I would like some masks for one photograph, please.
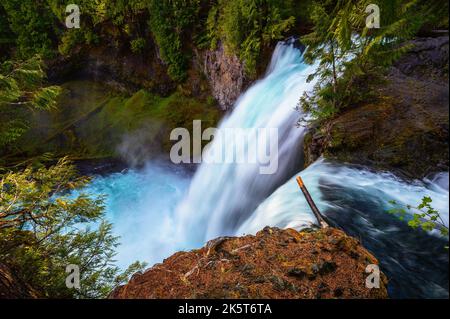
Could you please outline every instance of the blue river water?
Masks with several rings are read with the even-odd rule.
[[[391,297],[406,298],[448,298],[448,250],[444,249],[445,241],[438,234],[416,231],[386,212],[392,199],[402,204],[417,205],[424,195],[432,197],[434,207],[440,211],[445,222],[448,226],[448,172],[441,172],[422,181],[404,181],[389,172],[374,172],[366,168],[328,162],[321,159],[303,171],[299,171],[302,161],[302,147],[304,128],[295,126],[300,115],[295,109],[299,97],[314,86],[305,79],[316,67],[302,63],[301,52],[291,43],[280,43],[276,49],[266,75],[251,87],[240,97],[231,113],[220,124],[220,128],[279,128],[278,171],[271,175],[260,174],[258,164],[201,164],[193,174],[180,166],[159,161],[149,162],[145,167],[96,177],[85,191],[94,194],[105,194],[107,217],[114,225],[115,234],[121,236],[121,245],[118,249],[117,262],[121,268],[136,260],[146,261],[152,266],[177,251],[201,247],[206,241],[219,236],[254,233],[267,225],[300,229],[316,222],[295,182],[295,175],[301,175],[321,210],[333,225],[360,239],[364,246],[375,254],[381,261],[382,269],[390,279],[389,290]],[[223,147],[223,143],[236,143],[232,139],[212,143],[210,151]],[[243,152],[250,152],[257,141],[249,139]]]

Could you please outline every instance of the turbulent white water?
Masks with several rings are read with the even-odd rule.
[[[294,110],[298,100],[304,91],[312,89],[313,83],[306,83],[306,78],[315,68],[302,63],[301,54],[292,44],[278,44],[265,77],[256,83],[241,96],[231,114],[221,122],[220,128],[279,128],[278,172],[273,175],[260,175],[258,164],[201,164],[191,180],[184,171],[175,169],[173,165],[150,163],[143,171],[129,171],[95,179],[88,190],[93,193],[108,195],[107,212],[117,234],[121,236],[122,245],[119,249],[119,264],[123,266],[137,259],[154,264],[178,250],[200,247],[208,240],[218,236],[254,233],[266,226],[291,227],[300,228],[316,222],[294,179],[297,173],[301,175],[319,208],[334,225],[363,240],[363,244],[381,260],[383,268],[391,278],[391,292],[394,297],[448,297],[448,253],[442,249],[444,245],[438,237],[411,230],[404,221],[400,221],[386,212],[389,207],[388,201],[393,199],[402,204],[418,204],[423,196],[430,196],[433,201],[433,207],[439,210],[448,226],[448,173],[441,173],[423,181],[405,182],[389,173],[377,173],[364,169],[320,160],[301,172],[297,171],[301,161],[303,128],[295,127],[300,114]],[[257,143],[256,139],[246,141],[244,152],[251,152]],[[223,147],[219,142],[213,142],[211,150]],[[236,143],[225,139],[224,143]]]
[[[320,159],[306,169],[296,174],[301,176],[308,188],[319,209],[324,212],[332,210],[343,210],[339,200],[331,202],[326,199],[325,194],[333,193],[344,201],[346,197],[352,196],[357,193],[366,197],[367,205],[371,202],[380,207],[380,211],[385,213],[394,206],[389,203],[390,199],[399,203],[394,207],[405,207],[402,205],[419,205],[424,195],[433,198],[432,206],[440,212],[444,222],[448,227],[449,213],[448,173],[438,174],[435,178],[407,183],[390,173],[376,173],[366,169],[347,166],[324,161]],[[265,226],[270,225],[285,228],[289,227],[299,229],[310,226],[316,222],[305,199],[301,194],[294,176],[290,180],[280,187],[257,208],[250,218],[245,221],[239,228],[236,234],[255,233]],[[374,235],[380,235],[381,230],[373,228]],[[336,186],[342,185],[340,194]],[[370,220],[364,220],[368,227]],[[390,229],[383,234],[389,234]]]
[[[313,83],[306,83],[306,76],[314,71],[314,67],[302,63],[301,53],[291,44],[280,44],[275,49],[266,77],[257,82],[239,98],[230,116],[221,123],[220,128],[278,128],[278,169],[276,173],[271,175],[263,175],[259,173],[260,164],[202,164],[196,173],[190,186],[188,195],[180,205],[177,212],[182,221],[179,231],[189,237],[194,233],[200,242],[221,235],[233,234],[240,224],[248,218],[256,206],[292,174],[300,159],[303,129],[295,126],[300,115],[294,110],[300,96],[303,92],[312,88]],[[254,137],[246,142],[246,148],[243,152],[254,152],[258,140]],[[236,142],[230,139],[221,142],[213,143],[211,153],[227,144]]]
[[[144,169],[136,170],[128,170],[103,176],[97,176],[89,186],[82,191],[91,194],[106,194],[105,206],[107,219],[113,223],[114,235],[119,236],[121,245],[117,248],[116,262],[121,268],[125,268],[134,261],[138,260],[153,264],[159,262],[178,250],[192,248],[192,243],[182,243],[178,240],[173,227],[178,222],[174,214],[176,205],[184,195],[189,184],[189,175],[176,166],[158,162],[151,162]]]
[[[407,182],[390,173],[373,172],[363,167],[352,166],[320,160],[297,174],[302,177],[318,207],[333,226],[342,228],[349,234],[361,239],[363,245],[379,258],[383,270],[389,278],[389,294],[395,298],[448,298],[448,251],[443,247],[447,244],[436,230],[433,235],[411,229],[405,221],[401,221],[387,212],[393,206],[387,201],[394,200],[400,205],[418,205],[424,196],[432,197],[432,206],[439,211],[446,225],[449,223],[449,205],[448,172],[441,173],[421,181]],[[282,227],[291,227],[300,228],[311,225],[315,220],[304,198],[300,192],[294,177],[281,186],[258,207],[251,217],[242,224],[235,234],[254,233],[267,225]]]

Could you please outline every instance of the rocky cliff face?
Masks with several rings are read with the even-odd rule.
[[[100,27],[99,33],[103,35],[101,44],[90,46],[78,46],[69,57],[60,56],[56,59],[47,61],[49,79],[53,82],[64,82],[79,78],[86,78],[108,84],[118,90],[132,93],[143,88],[155,93],[166,96],[175,91],[178,86],[187,96],[200,97],[213,96],[221,110],[230,109],[241,93],[249,83],[244,71],[244,63],[236,56],[225,52],[223,45],[219,44],[216,50],[202,50],[192,47],[194,53],[190,62],[187,80],[183,83],[177,83],[171,79],[167,73],[167,66],[159,55],[159,49],[151,37],[147,38],[146,47],[140,52],[133,53],[129,47],[127,38],[120,38],[120,31],[116,26],[106,23]]]
[[[312,129],[305,138],[304,149],[306,167],[321,155],[347,162],[372,166],[376,168],[392,170],[411,178],[421,178],[431,172],[448,170],[449,91],[448,82],[448,37],[417,39],[413,41],[414,48],[393,66],[386,78],[387,83],[376,88],[378,98],[347,110],[321,127]]]
[[[206,50],[202,55],[203,63],[203,70],[207,78],[211,88],[211,92],[223,110],[231,108],[247,84],[247,79],[245,75],[243,63],[234,55],[227,55],[222,44],[219,44],[218,48],[214,51],[210,50]]]
[[[146,45],[141,52],[132,52],[129,46],[130,39],[116,26],[108,21],[98,26],[98,34],[102,34],[102,41],[97,44],[88,45],[84,44],[75,47],[69,56],[59,56],[55,59],[47,61],[48,77],[53,82],[65,82],[80,78],[86,78],[108,84],[116,89],[132,93],[142,88],[161,95],[166,96],[175,90],[177,85],[167,74],[167,67],[159,56],[159,49],[151,37],[146,37]]]
[[[218,238],[207,243],[206,247],[188,252],[179,252],[144,272],[135,274],[127,284],[116,289],[111,293],[110,298],[387,298],[386,278],[381,272],[380,288],[367,289],[365,281],[368,275],[365,271],[368,264],[379,264],[374,256],[364,249],[357,240],[336,229],[306,230],[300,232],[290,229],[266,228],[253,236]]]

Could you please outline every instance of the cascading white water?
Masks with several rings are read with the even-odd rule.
[[[303,64],[300,53],[292,44],[278,44],[266,76],[250,88],[237,102],[232,114],[221,123],[221,128],[275,127],[279,129],[279,169],[275,175],[260,175],[257,165],[227,164],[202,164],[193,178],[188,194],[178,208],[177,215],[180,221],[177,233],[191,241],[202,242],[218,236],[254,233],[266,226],[292,227],[301,228],[316,222],[293,177],[295,166],[298,162],[304,130],[294,126],[299,116],[293,109],[302,93],[311,89],[313,84],[306,82],[306,77],[314,71],[314,67]],[[410,183],[401,180],[389,173],[377,173],[364,169],[358,169],[319,161],[301,173],[318,203],[319,207],[336,226],[341,226],[351,235],[365,238],[365,245],[381,258],[383,268],[392,279],[389,290],[392,296],[401,297],[419,296],[426,297],[448,297],[448,271],[443,270],[448,264],[448,256],[443,248],[444,244],[436,237],[430,238],[426,234],[412,231],[407,225],[387,213],[389,200],[395,200],[401,205],[418,205],[424,195],[432,197],[434,207],[439,210],[448,226],[448,173],[442,173],[429,180]],[[212,148],[224,148],[222,144],[237,143],[231,139],[214,143]],[[246,141],[248,150],[258,143],[254,140]],[[288,178],[292,178],[270,196],[272,192]]]
[[[253,212],[254,208],[278,186],[291,176],[300,159],[303,128],[295,127],[300,115],[294,110],[302,93],[312,88],[313,83],[306,83],[306,78],[315,68],[302,62],[301,52],[294,47],[293,41],[290,43],[279,43],[276,48],[266,75],[262,80],[258,81],[239,98],[231,114],[220,124],[220,129],[229,128],[278,128],[278,169],[275,174],[263,175],[259,173],[260,164],[208,164],[204,163],[200,166],[193,179],[187,196],[178,209],[178,215],[183,221],[178,232],[183,233],[190,238],[194,233],[200,242],[222,235],[234,233],[237,228]],[[245,149],[238,150],[246,153],[255,151],[258,140],[254,136],[245,142]],[[236,142],[230,139],[226,139],[219,142],[213,142],[210,152],[225,145]]]
[[[361,239],[363,245],[379,258],[382,269],[389,278],[388,290],[391,297],[398,298],[448,298],[448,252],[445,248],[446,242],[436,230],[431,235],[419,230],[412,230],[407,223],[388,213],[389,209],[393,207],[388,201],[393,200],[403,207],[407,205],[417,206],[425,195],[432,199],[432,207],[438,210],[444,222],[448,227],[449,219],[449,203],[448,172],[443,172],[421,181],[406,182],[391,173],[374,172],[366,168],[325,161],[321,159],[296,175],[301,175],[319,209],[334,226],[343,228],[347,234]],[[269,196],[239,228],[235,234],[254,233],[267,225],[283,228],[291,227],[299,229],[317,223],[305,199],[300,192],[294,176]]]
[[[107,217],[113,222],[115,234],[120,235],[122,244],[118,249],[118,263],[123,267],[137,259],[143,260],[152,264],[161,260],[178,250],[189,249],[202,246],[206,240],[219,236],[234,233],[240,225],[267,196],[294,173],[301,158],[301,148],[303,129],[295,126],[299,115],[294,109],[302,92],[311,88],[313,84],[306,84],[306,78],[315,68],[302,63],[301,53],[292,42],[277,44],[265,78],[257,82],[245,93],[241,96],[232,113],[222,121],[220,128],[262,128],[269,127],[278,128],[279,143],[278,148],[278,171],[272,175],[260,175],[258,164],[201,164],[188,187],[186,173],[179,172],[174,175],[174,165],[165,165],[159,162],[151,162],[141,171],[131,170],[102,177],[97,177],[85,191],[94,194],[105,194],[107,199],[106,205]],[[213,142],[210,152],[236,141],[225,140],[221,143]],[[247,142],[245,152],[252,152],[257,143],[256,138]]]
[[[312,88],[313,83],[306,83],[306,78],[316,68],[302,63],[301,54],[292,43],[279,43],[276,48],[266,75],[262,80],[258,81],[241,96],[231,114],[221,122],[220,128],[279,128],[278,171],[272,175],[261,175],[258,164],[201,164],[189,185],[189,174],[164,163],[151,163],[142,171],[129,171],[96,178],[88,188],[88,192],[107,195],[107,216],[113,223],[116,234],[121,236],[122,245],[119,249],[119,264],[123,267],[137,259],[153,264],[177,251],[201,247],[207,240],[220,236],[255,232],[266,226],[291,227],[301,228],[316,222],[294,180],[295,173],[301,174],[319,208],[335,226],[341,227],[349,234],[362,239],[364,246],[373,252],[381,261],[383,270],[390,277],[391,297],[448,297],[448,252],[443,249],[444,244],[438,237],[411,230],[406,223],[387,213],[388,201],[393,199],[402,204],[417,205],[425,194],[433,198],[433,206],[439,210],[448,225],[448,173],[444,172],[422,181],[406,182],[389,173],[381,173],[320,160],[301,172],[297,172],[301,162],[303,128],[295,127],[300,114],[294,109],[302,93]],[[235,141],[224,139],[222,143],[212,142],[211,152]],[[256,138],[247,141],[243,152],[251,152],[257,143]]]
[[[320,159],[306,169],[298,173],[306,184],[319,209],[324,212],[332,210],[338,210],[345,214],[339,201],[328,201],[325,195],[334,191],[334,195],[344,199],[357,193],[364,196],[368,202],[377,202],[381,212],[386,214],[389,209],[395,207],[388,202],[392,199],[400,205],[418,205],[424,196],[428,196],[433,199],[432,206],[440,212],[444,222],[448,226],[449,216],[448,173],[440,173],[435,178],[407,183],[390,173],[376,173],[366,169],[348,166],[325,161]],[[266,199],[245,222],[241,224],[236,234],[255,233],[267,225],[276,226],[282,228],[293,228],[300,229],[317,223],[305,199],[301,194],[294,176],[287,182],[281,186]],[[342,193],[337,193],[336,185],[342,185]],[[369,231],[380,233],[381,229],[373,228]]]

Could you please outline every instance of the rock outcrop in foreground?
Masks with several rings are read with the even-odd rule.
[[[334,228],[299,231],[291,229],[266,228],[254,236],[250,235],[242,237],[223,237],[211,241],[203,248],[187,252],[179,252],[144,272],[133,275],[128,284],[118,287],[111,293],[110,298],[387,298],[386,277],[381,273],[380,288],[367,289],[365,282],[368,275],[365,271],[368,264],[378,264],[376,258],[363,248],[357,240]]]

